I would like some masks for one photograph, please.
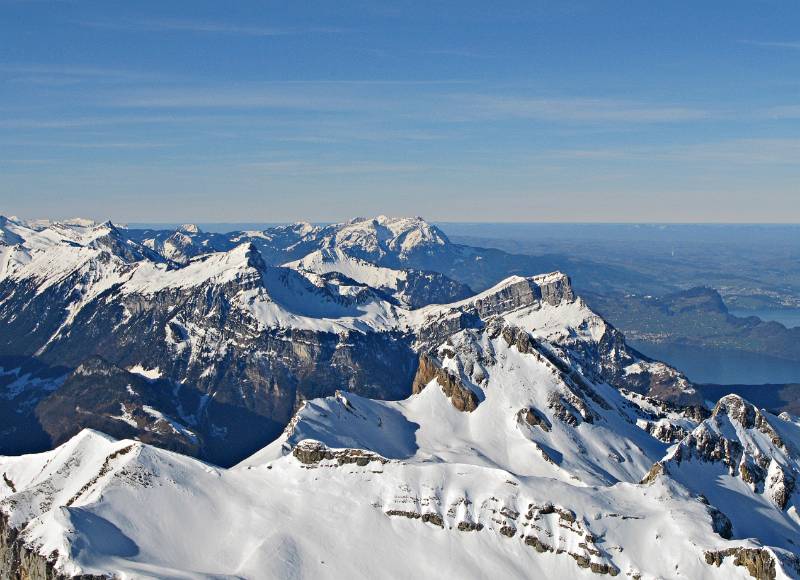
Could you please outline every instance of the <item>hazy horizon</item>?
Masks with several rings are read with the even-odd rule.
[[[215,221],[193,220],[138,221],[116,220],[99,216],[65,214],[60,216],[36,215],[19,215],[12,212],[4,212],[0,207],[0,216],[30,221],[44,220],[57,221],[66,221],[82,219],[89,219],[99,223],[110,221],[116,225],[134,229],[173,229],[189,223],[213,232],[222,232],[262,227],[271,227],[303,222],[321,226],[345,222],[361,218],[369,219],[381,215],[392,217],[421,217],[430,223],[440,226],[457,226],[461,227],[480,226],[531,226],[556,227],[560,226],[597,227],[606,227],[613,226],[637,228],[706,227],[710,228],[741,227],[788,228],[800,227],[800,221],[796,222],[742,222],[658,221],[577,221],[475,220],[465,220],[429,219],[425,216],[418,216],[411,214],[391,214],[355,215],[342,219],[309,220],[301,218],[263,221]],[[233,228],[229,230],[222,229],[229,226]]]

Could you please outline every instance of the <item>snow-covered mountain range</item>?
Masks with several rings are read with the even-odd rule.
[[[611,383],[645,393],[669,393],[675,401],[701,402],[683,376],[668,367],[647,361],[626,347],[623,338],[575,297],[564,274],[527,277],[511,276],[478,294],[441,273],[408,266],[416,256],[482,257],[478,250],[451,245],[439,230],[421,220],[379,218],[321,227],[300,224],[259,232],[240,232],[227,235],[229,248],[198,253],[180,262],[151,237],[104,222],[30,223],[4,218],[0,270],[0,386],[6,386],[0,401],[0,414],[8,420],[0,436],[4,452],[35,451],[66,441],[83,427],[95,428],[119,437],[132,437],[229,465],[244,458],[278,436],[302,402],[344,388],[367,397],[398,399],[408,395],[420,357],[463,328],[483,329],[490,319],[525,305],[553,318],[553,356],[582,364]],[[196,228],[184,225],[176,235],[201,236]]]
[[[133,231],[112,224],[31,222],[0,217],[0,420],[4,452],[40,451],[0,458],[0,576],[15,578],[209,578],[588,577],[607,575],[637,578],[800,577],[800,518],[795,484],[800,466],[800,425],[794,417],[770,415],[735,396],[705,402],[681,372],[636,353],[617,330],[588,308],[562,272],[512,275],[477,293],[451,275],[460,268],[483,268],[489,253],[455,244],[425,220],[381,217],[322,227],[302,223],[263,231],[208,235],[187,224],[174,232]]]

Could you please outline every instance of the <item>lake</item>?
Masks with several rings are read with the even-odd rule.
[[[760,354],[729,350],[704,349],[692,346],[647,343],[639,341],[629,341],[629,344],[649,357],[665,362],[684,372],[691,381],[698,383],[735,384],[800,383],[800,362],[787,360]]]

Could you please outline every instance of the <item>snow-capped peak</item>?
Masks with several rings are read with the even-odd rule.
[[[62,223],[69,226],[76,226],[80,227],[87,228],[93,227],[97,225],[97,221],[87,218],[76,217],[76,218],[65,219]],[[110,224],[112,222],[108,221],[104,223]]]
[[[200,228],[196,224],[186,223],[188,224],[183,224],[177,228],[177,231],[184,233],[191,234],[197,234],[201,232]]]
[[[385,216],[379,216],[375,218],[356,218],[346,223],[331,226],[322,232],[325,236],[322,241],[323,247],[335,247],[351,253],[356,257],[374,260],[381,260],[391,256],[404,261],[411,253],[430,251],[432,247],[448,245],[449,241],[442,231],[421,218],[392,218]]]
[[[164,265],[147,262],[140,263],[129,280],[121,289],[126,293],[152,294],[165,289],[185,289],[198,286],[208,281],[220,284],[241,280],[243,275],[251,274],[258,278],[265,266],[258,250],[252,242],[245,242],[228,251],[198,256],[182,267],[175,269],[166,269]]]
[[[291,225],[292,229],[297,232],[301,236],[306,236],[316,231],[318,229],[310,223],[306,221],[298,221]]]

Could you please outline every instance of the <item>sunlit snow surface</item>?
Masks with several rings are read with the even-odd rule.
[[[596,577],[564,554],[581,551],[586,534],[592,534],[600,561],[612,562],[623,575],[641,573],[643,578],[747,578],[746,569],[725,562],[721,568],[710,567],[703,561],[703,550],[758,544],[748,540],[726,541],[713,533],[707,508],[682,487],[665,477],[648,486],[625,481],[600,487],[564,477],[536,463],[534,446],[526,444],[532,466],[523,474],[506,469],[511,464],[525,461],[525,445],[517,425],[509,420],[478,426],[488,420],[455,412],[438,388],[427,388],[421,395],[400,403],[380,403],[345,394],[308,404],[282,439],[234,469],[222,470],[183,456],[130,441],[116,441],[87,430],[51,453],[0,460],[0,469],[19,491],[3,490],[3,510],[11,515],[11,524],[29,521],[23,537],[43,555],[59,551],[59,568],[67,573],[116,571],[119,578],[375,578],[428,577],[432,568],[441,577],[487,578]],[[329,462],[306,466],[288,452],[294,440],[310,435],[327,443],[369,448],[393,460],[362,465]],[[568,529],[555,514],[534,516],[536,531],[525,525],[530,506],[550,506],[574,511],[581,533]],[[539,553],[521,539],[531,533],[566,551]],[[386,514],[394,510],[440,515],[443,525]],[[500,418],[509,399],[487,397],[483,404]],[[479,531],[459,531],[461,521],[485,526]],[[477,447],[486,432],[494,432],[490,446]],[[513,538],[499,532],[508,523],[517,527]]]

